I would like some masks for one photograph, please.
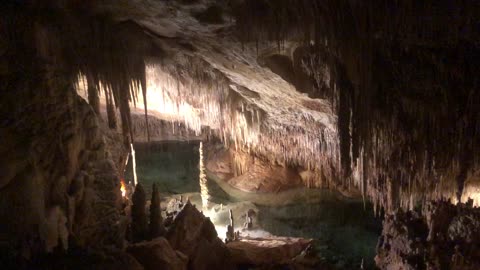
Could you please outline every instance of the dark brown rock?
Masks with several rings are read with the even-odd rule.
[[[210,219],[206,217],[193,205],[188,201],[182,209],[176,216],[166,236],[173,248],[180,251],[189,257],[189,269],[234,269],[230,253],[218,236],[214,226]]]
[[[138,242],[146,239],[147,235],[147,227],[148,229],[146,210],[146,195],[142,185],[138,183],[132,196],[132,206],[131,210],[132,220],[131,226],[132,236],[133,241]]]
[[[385,217],[382,234],[379,240],[377,248],[377,255],[375,259],[377,266],[382,269],[480,269],[480,261],[477,247],[480,245],[479,233],[480,208],[474,208],[470,205],[460,204],[454,205],[446,201],[429,203],[423,214],[413,211],[404,212],[400,210],[393,214]]]
[[[152,197],[150,207],[150,218],[149,229],[150,237],[152,238],[156,238],[164,235],[166,232],[163,222],[161,211],[160,198],[160,194],[157,188],[156,184],[153,184],[152,193]]]
[[[143,266],[147,270],[155,270],[159,269],[172,270],[183,270],[187,269],[188,257],[180,252],[174,250],[166,239],[162,237],[147,242],[143,242],[132,245],[127,248],[127,252],[133,255]]]

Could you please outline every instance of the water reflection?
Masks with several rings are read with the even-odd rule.
[[[236,226],[235,230],[240,230],[245,219],[244,214],[252,208],[257,214],[254,231],[250,232],[252,236],[263,236],[269,233],[281,236],[303,237],[315,239],[315,247],[321,257],[341,269],[358,269],[363,259],[366,270],[374,267],[373,259],[375,252],[375,247],[380,231],[380,221],[375,219],[370,204],[365,208],[361,201],[347,200],[336,193],[326,190],[318,190],[302,188],[274,194],[257,194],[243,193],[212,177],[205,168],[204,146],[202,142],[167,142],[167,143],[136,144],[138,181],[144,184],[148,193],[153,182],[159,184],[164,203],[173,198],[186,197],[194,204],[202,207],[204,214],[210,218],[214,224],[221,239],[225,238],[226,226],[229,222],[229,209],[233,211]]]

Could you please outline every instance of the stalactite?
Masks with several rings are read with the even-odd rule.
[[[106,107],[107,112],[108,124],[110,129],[117,129],[117,119],[112,95],[110,91],[108,90],[106,90]]]
[[[472,23],[458,19],[467,14],[461,5],[452,10],[446,2],[428,1],[420,5],[415,1],[405,1],[390,3],[381,0],[368,2],[303,0],[245,1],[240,8],[235,9],[239,36],[244,43],[262,41],[273,41],[279,44],[287,39],[294,40],[304,37],[307,44],[314,44],[306,67],[319,86],[326,81],[322,76],[325,65],[329,67],[334,86],[326,88],[333,93],[323,93],[323,97],[330,99],[339,116],[338,123],[340,146],[338,150],[345,181],[349,181],[350,169],[353,182],[378,206],[393,209],[399,206],[409,208],[422,199],[431,182],[446,172],[452,172],[457,175],[449,180],[457,183],[457,201],[461,197],[466,172],[474,168],[476,137],[474,131],[478,116],[470,114],[463,109],[465,100],[479,101],[478,88],[467,79],[452,74],[459,68],[471,75],[475,72],[469,66],[458,66],[454,57],[446,64],[439,64],[433,59],[447,55],[459,55],[462,59],[464,54],[449,49],[456,46],[459,50],[468,50],[475,59],[479,54],[461,40],[478,40],[474,32],[467,30],[459,34],[457,26],[462,25],[469,30]],[[437,99],[436,104],[428,100],[436,90],[431,90],[433,81],[422,94],[411,86],[423,82],[412,75],[409,60],[416,63],[416,68],[437,70],[444,75],[432,79],[442,78],[439,84],[444,97],[451,96],[450,102]],[[389,202],[385,197],[387,186],[398,185],[409,187],[402,189],[400,198],[391,197]],[[463,85],[464,89],[459,92],[451,89],[452,83]],[[439,31],[438,26],[445,21],[452,21],[450,25]],[[315,56],[331,55],[323,58],[324,62],[315,62]],[[418,99],[414,102],[406,93],[416,93]],[[443,190],[438,196],[449,196]],[[416,50],[405,49],[416,45]],[[437,51],[430,51],[429,47],[435,47]],[[421,96],[427,97],[424,101]]]
[[[88,78],[87,76],[88,97],[88,101],[91,106],[98,117],[101,118],[100,107],[100,103],[99,92],[96,88],[96,86],[92,78]]]
[[[147,103],[148,105],[147,98],[147,89],[146,74],[145,69],[147,68],[144,68],[141,76],[141,87],[143,96],[144,106],[145,117],[146,127],[147,141],[150,141],[150,131],[148,117],[148,110]]]
[[[97,90],[105,92],[110,127],[115,127],[114,104],[119,108],[125,145],[132,143],[133,135],[129,104],[144,105],[147,139],[150,135],[147,109],[181,117],[171,122],[180,121],[199,135],[203,126],[210,126],[226,145],[233,143],[239,150],[264,156],[273,161],[312,169],[322,174],[327,182],[360,188],[363,194],[380,207],[412,206],[426,196],[445,196],[457,192],[457,200],[464,193],[465,179],[478,164],[479,136],[478,109],[479,101],[477,73],[478,52],[475,14],[479,13],[476,5],[469,13],[461,8],[453,8],[445,1],[430,0],[421,4],[413,0],[390,2],[381,0],[365,1],[331,0],[248,0],[237,3],[233,9],[241,45],[226,43],[230,54],[257,55],[256,44],[274,45],[280,51],[291,42],[300,44],[308,52],[299,64],[314,81],[320,98],[326,100],[333,109],[335,127],[323,126],[314,120],[311,113],[304,112],[294,115],[280,107],[277,112],[289,120],[283,120],[256,103],[255,90],[251,96],[232,80],[237,74],[226,74],[231,71],[213,63],[207,47],[198,46],[197,55],[179,54],[166,61],[148,61],[152,51],[160,50],[148,35],[138,35],[146,30],[133,20],[116,23],[106,18],[87,20],[80,16],[68,18],[82,27],[75,28],[53,21],[51,29],[67,37],[62,53],[68,59],[72,81],[83,73]],[[402,196],[387,204],[387,190],[392,181],[400,183]],[[421,195],[438,182],[445,186],[446,191],[436,187],[434,193]],[[437,29],[446,21],[452,22],[443,29]],[[450,188],[451,178],[458,184]]]
[[[128,147],[132,142],[133,144],[133,137],[131,133],[131,120],[130,109],[128,93],[128,88],[120,88],[123,89],[119,91],[119,101],[120,115],[122,127],[122,131],[124,138],[124,144]]]

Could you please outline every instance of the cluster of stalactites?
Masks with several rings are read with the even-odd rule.
[[[133,142],[133,138],[132,123],[130,107],[132,103],[136,106],[136,102],[140,99],[138,95],[140,92],[142,95],[141,99],[144,103],[145,113],[145,118],[148,124],[147,109],[147,86],[145,72],[144,71],[130,78],[106,79],[100,79],[91,73],[83,74],[79,72],[78,79],[78,83],[75,85],[84,84],[82,88],[87,89],[87,97],[88,101],[98,116],[101,116],[100,105],[103,100],[106,107],[107,117],[107,122],[110,128],[117,129],[117,119],[116,112],[120,111],[120,116],[125,145],[127,146]],[[150,137],[148,126],[146,124],[147,138]]]
[[[213,134],[222,140],[228,148],[231,143],[235,150],[262,156],[275,163],[293,166],[299,166],[313,170],[321,171],[329,180],[339,178],[335,168],[339,168],[338,142],[336,138],[336,131],[326,128],[307,115],[298,115],[296,121],[287,124],[274,122],[266,113],[256,105],[249,102],[245,99],[230,86],[231,82],[221,73],[211,68],[208,64],[196,58],[190,58],[176,61],[174,65],[152,65],[147,68],[147,75],[149,110],[159,114],[166,118],[175,117],[174,121],[182,121],[189,129],[194,130],[198,135],[202,130],[202,126],[208,126],[214,130]],[[239,161],[235,162],[235,170],[238,174],[242,174],[246,165]],[[322,182],[316,185],[321,186]]]
[[[150,58],[149,49],[153,46],[150,38],[143,34],[143,28],[131,21],[123,22],[115,22],[105,16],[97,15],[86,16],[84,14],[72,12],[67,14],[61,13],[55,21],[49,22],[53,37],[59,39],[59,47],[56,53],[62,56],[63,65],[68,73],[74,86],[83,77],[88,94],[88,99],[94,110],[99,113],[100,97],[104,96],[107,107],[109,125],[113,128],[116,127],[116,118],[113,113],[118,109],[120,116],[126,146],[132,142],[130,108],[130,103],[136,103],[140,96],[147,97],[146,62]],[[146,98],[144,104],[146,108]]]
[[[400,1],[286,0],[248,0],[234,9],[239,37],[244,43],[264,41],[276,41],[279,47],[287,41],[295,40],[306,43],[311,49],[311,58],[319,61],[304,62],[304,66],[318,85],[327,84],[327,92],[320,95],[331,100],[338,116],[338,140],[340,144],[334,157],[341,165],[341,180],[352,183],[363,191],[364,196],[369,197],[377,208],[383,208],[389,211],[398,207],[411,208],[427,199],[434,199],[443,197],[461,199],[466,180],[479,166],[478,150],[480,150],[480,115],[477,109],[480,104],[478,85],[470,77],[479,72],[472,59],[464,59],[466,54],[478,60],[478,36],[475,29],[475,18],[480,12],[480,7],[470,0],[454,6],[448,1]],[[415,101],[408,94],[417,82],[418,78],[412,75],[412,65],[403,59],[409,57],[419,68],[437,70],[442,77],[436,77],[417,94],[419,100]],[[436,92],[442,91],[443,99],[433,100],[439,95],[427,96],[426,91]],[[435,55],[444,59],[444,64],[438,64]],[[404,49],[416,45],[417,51]],[[441,53],[449,54],[455,55],[450,59]],[[384,64],[387,56],[389,61],[396,64]],[[459,71],[471,74],[462,77]],[[325,83],[325,76],[332,82]]]

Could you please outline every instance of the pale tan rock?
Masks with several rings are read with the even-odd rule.
[[[311,242],[313,240],[298,238],[280,237],[270,236],[272,237],[258,238],[243,237],[238,241],[234,241],[227,244],[228,249],[232,252],[233,259],[236,264],[252,264],[257,266],[266,265],[278,265],[291,263],[293,258],[300,254]]]

